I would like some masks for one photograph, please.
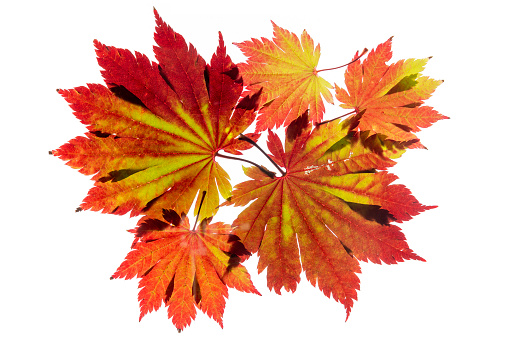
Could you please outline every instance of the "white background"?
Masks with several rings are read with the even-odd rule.
[[[433,338],[466,337],[507,338],[508,298],[507,258],[508,222],[507,130],[508,124],[508,23],[501,1],[275,1],[84,1],[11,1],[0,7],[1,65],[1,164],[0,336],[4,338],[149,338],[154,337],[175,338]],[[429,150],[410,150],[392,170],[423,204],[440,206],[402,225],[411,248],[428,262],[407,262],[393,266],[362,263],[361,291],[347,323],[343,306],[327,298],[303,279],[295,294],[285,293],[280,297],[266,288],[265,274],[256,275],[256,257],[246,263],[262,297],[231,291],[224,315],[224,330],[203,314],[179,335],[162,309],[138,322],[137,281],[108,280],[129,250],[132,238],[126,231],[134,226],[137,220],[91,212],[73,213],[93,183],[48,153],[85,130],[55,89],[102,82],[92,43],[94,37],[108,45],[140,51],[155,60],[152,53],[154,22],[152,6],[156,7],[163,19],[195,46],[207,61],[217,47],[217,32],[221,30],[233,61],[245,60],[233,43],[256,37],[272,37],[271,21],[298,34],[305,28],[322,49],[321,68],[335,67],[349,61],[357,49],[373,48],[393,35],[394,59],[433,57],[424,74],[445,80],[428,103],[451,120],[441,121],[418,135]],[[234,184],[244,180],[238,163],[221,162],[226,168],[235,170]],[[330,82],[342,83],[343,69],[322,74]],[[231,209],[219,219],[231,222],[238,211]],[[330,110],[331,118],[341,112],[336,103]]]

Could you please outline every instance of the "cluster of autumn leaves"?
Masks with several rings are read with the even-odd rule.
[[[188,326],[195,317],[198,308],[222,325],[222,317],[229,288],[259,294],[242,262],[257,251],[259,258],[258,271],[266,270],[269,289],[295,291],[302,271],[313,285],[345,306],[348,316],[359,289],[359,260],[391,264],[411,259],[423,260],[410,249],[400,228],[395,225],[433,207],[421,205],[405,186],[392,183],[398,178],[387,171],[407,149],[423,147],[414,133],[445,117],[423,103],[441,82],[420,75],[428,59],[408,59],[387,65],[392,56],[390,39],[369,53],[363,61],[358,53],[345,71],[345,89],[335,86],[335,97],[350,114],[343,120],[333,116],[324,121],[325,107],[322,98],[333,104],[332,85],[318,75],[319,48],[304,30],[300,38],[274,24],[274,38],[248,41],[236,44],[247,57],[246,63],[234,64],[227,53],[220,33],[218,47],[209,64],[156,14],[155,51],[157,62],[152,62],[144,55],[94,42],[106,86],[95,84],[59,91],[89,131],[51,152],[85,175],[93,175],[94,184],[79,209],[142,216],[132,233],[136,236],[131,250],[112,278],[139,278],[140,318],[166,304],[170,318],[178,329]],[[255,145],[262,134],[267,135],[268,157],[273,165],[274,172],[258,164],[244,169],[249,179],[232,188],[228,174],[217,162],[221,157],[242,160],[236,156]],[[210,221],[218,208],[225,205],[247,206],[230,225]],[[197,222],[192,227],[187,217],[193,204]],[[285,127],[285,141],[281,140],[271,129]],[[255,132],[243,134],[252,124],[256,124]]]

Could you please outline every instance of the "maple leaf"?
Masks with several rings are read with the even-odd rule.
[[[103,69],[102,74],[109,88],[96,84],[58,91],[70,104],[76,116],[90,131],[83,137],[76,138],[51,153],[88,175],[94,174],[95,184],[79,208],[116,214],[124,214],[130,211],[132,216],[142,213],[156,217],[161,215],[162,208],[170,208],[187,213],[199,192],[208,191],[201,213],[205,218],[214,214],[219,203],[219,193],[225,198],[230,197],[231,189],[228,173],[214,160],[218,150],[224,150],[236,154],[251,146],[246,142],[236,139],[255,119],[259,93],[239,99],[244,86],[237,67],[226,53],[222,37],[219,32],[219,45],[208,66],[192,45],[188,45],[182,36],[172,30],[154,10],[157,24],[155,36],[155,55],[159,63],[151,62],[144,54],[106,46],[95,40],[95,45],[99,64]]]
[[[380,140],[380,136],[349,132],[349,122],[331,122],[311,130],[311,125],[307,120],[307,115],[303,115],[289,125],[284,149],[278,136],[269,129],[268,146],[273,160],[287,171],[280,177],[270,178],[255,167],[246,168],[245,173],[252,179],[235,186],[231,200],[226,204],[244,205],[254,200],[238,217],[233,223],[236,232],[248,251],[259,254],[258,272],[267,268],[267,285],[279,294],[283,287],[288,291],[295,291],[303,268],[308,280],[322,291],[344,305],[348,316],[359,289],[359,280],[356,274],[361,271],[357,260],[391,264],[410,259],[423,260],[409,248],[399,227],[392,225],[392,221],[401,222],[431,207],[421,205],[404,186],[391,184],[398,177],[385,171],[405,151],[398,143]]]
[[[422,106],[423,102],[430,97],[435,90],[442,82],[420,75],[429,59],[412,59],[402,60],[390,65],[385,65],[392,57],[391,45],[392,37],[369,53],[366,59],[362,63],[356,62],[349,65],[345,74],[345,83],[347,90],[335,85],[336,97],[341,103],[340,107],[355,109],[359,123],[357,127],[359,130],[382,134],[393,140],[400,141],[419,141],[414,132],[430,126],[436,121],[447,118],[428,106]],[[421,143],[417,142],[412,147],[423,147]],[[358,57],[357,53],[354,58]]]
[[[248,91],[257,91],[263,87],[261,102],[265,104],[260,110],[256,126],[256,131],[261,131],[282,125],[286,126],[309,109],[310,120],[317,122],[321,121],[325,109],[322,97],[328,102],[332,104],[333,100],[330,90],[332,86],[317,74],[316,68],[320,57],[320,48],[319,44],[315,47],[312,39],[304,29],[300,39],[293,33],[281,28],[272,22],[274,31],[273,41],[264,38],[260,40],[254,39],[240,43],[235,43],[248,58],[247,63],[240,63],[238,66],[248,87]]]
[[[130,279],[136,276],[141,279],[139,283],[140,320],[148,313],[159,309],[163,301],[168,309],[168,316],[180,331],[187,326],[195,319],[197,307],[223,327],[222,318],[228,293],[227,287],[250,293],[260,294],[252,284],[249,273],[240,262],[239,256],[244,256],[249,254],[236,236],[231,234],[231,226],[220,222],[209,225],[211,218],[204,219],[197,230],[191,230],[187,216],[179,216],[174,210],[163,210],[163,220],[148,219],[132,231],[137,236],[133,249],[110,279],[121,278]]]

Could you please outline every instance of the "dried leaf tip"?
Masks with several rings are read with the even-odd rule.
[[[309,110],[305,110],[307,111],[289,124],[287,128],[286,133],[286,138],[291,142],[295,141],[302,133],[303,130],[308,127],[309,121],[309,113],[308,115]]]
[[[79,208],[76,208],[75,212],[79,212],[83,211],[83,208],[81,207],[77,207]]]
[[[51,151],[47,152],[50,154],[48,155],[53,155],[53,152]]]

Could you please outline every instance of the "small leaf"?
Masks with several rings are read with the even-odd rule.
[[[402,60],[387,66],[386,64],[392,57],[391,46],[392,38],[370,52],[365,61],[350,64],[345,74],[346,90],[336,85],[336,98],[343,103],[340,107],[356,110],[357,115],[353,121],[358,120],[355,129],[362,131],[368,131],[381,134],[392,140],[403,142],[408,141],[414,141],[412,148],[423,147],[414,133],[422,129],[430,126],[436,121],[449,118],[438,113],[431,107],[422,105],[442,82],[420,75],[429,59],[412,59]]]
[[[145,217],[138,228],[132,231],[137,236],[135,245],[112,277],[130,279],[136,277],[141,278],[139,285],[140,321],[147,313],[158,310],[163,300],[168,309],[168,317],[171,318],[176,328],[181,330],[190,324],[195,318],[197,308],[219,323],[222,328],[222,317],[228,292],[227,286],[245,292],[259,294],[251,281],[246,268],[233,258],[248,253],[240,242],[230,234],[231,226],[223,223],[209,224],[210,219],[206,219],[199,231],[191,231],[188,218],[184,215],[181,219],[176,212],[164,210],[164,214],[169,223]]]
[[[263,104],[257,121],[256,130],[259,132],[283,125],[287,126],[294,120],[309,110],[309,119],[314,122],[320,122],[325,110],[322,97],[328,102],[332,104],[333,100],[330,90],[332,86],[317,74],[316,68],[320,57],[320,45],[315,46],[313,41],[305,30],[302,34],[300,40],[295,34],[281,28],[273,23],[274,37],[272,41],[265,38],[261,40],[255,39],[236,44],[248,58],[247,63],[239,63],[239,68],[248,88],[248,93],[255,92],[263,87],[263,92],[261,100]]]

